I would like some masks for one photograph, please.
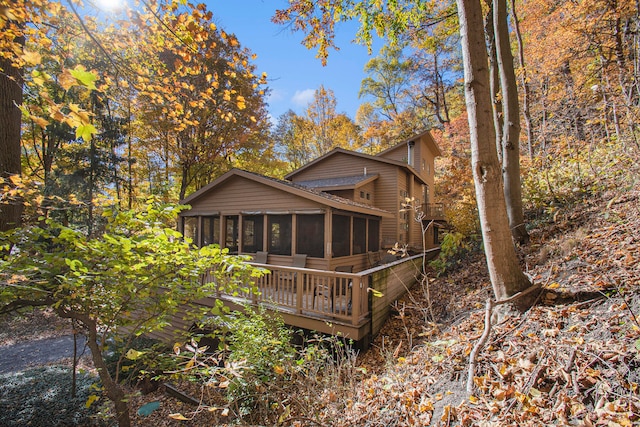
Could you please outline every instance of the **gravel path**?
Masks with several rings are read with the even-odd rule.
[[[28,367],[49,364],[65,358],[69,358],[73,357],[73,335],[58,337],[23,342],[12,345],[0,346],[0,374],[14,372],[18,372]],[[78,351],[78,357],[83,354],[88,354],[89,350],[84,348],[86,340],[84,336],[78,335],[77,345]]]

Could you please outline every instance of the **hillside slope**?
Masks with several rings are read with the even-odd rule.
[[[553,220],[532,232],[531,243],[521,251],[530,276],[544,287],[534,308],[521,315],[513,315],[493,328],[488,343],[479,354],[472,397],[465,392],[470,352],[484,330],[484,301],[490,294],[488,275],[481,255],[451,275],[430,282],[431,302],[440,322],[439,326],[424,322],[427,303],[422,289],[416,289],[397,306],[397,314],[376,340],[374,350],[363,360],[370,369],[384,365],[362,383],[353,399],[345,403],[346,409],[334,406],[324,414],[330,425],[404,426],[417,425],[599,425],[631,425],[640,423],[640,323],[640,191],[637,187],[631,192],[605,194],[597,200],[587,199],[569,209],[556,212]]]

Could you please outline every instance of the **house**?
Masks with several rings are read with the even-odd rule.
[[[241,290],[233,296],[219,292],[196,304],[212,307],[217,299],[223,299],[227,305],[260,304],[278,312],[288,325],[342,336],[366,343],[380,330],[389,314],[392,303],[415,282],[422,262],[436,255],[439,249],[437,221],[444,220],[442,206],[432,200],[434,181],[434,159],[441,154],[430,134],[425,132],[373,156],[337,148],[291,173],[281,180],[235,168],[181,201],[192,207],[180,214],[179,229],[199,246],[217,244],[235,253],[253,255],[253,263],[265,267],[270,273],[256,280],[257,293]],[[397,259],[386,251],[397,243],[417,251],[418,255]],[[408,199],[422,212],[421,222],[416,221],[416,212],[402,209]],[[187,329],[191,326],[176,316],[173,322],[174,329]]]
[[[268,252],[268,264],[291,265],[294,254],[307,254],[306,267],[322,270],[333,270],[340,266],[351,266],[355,272],[371,267],[371,254],[390,248],[397,243],[418,251],[438,246],[438,227],[431,224],[423,237],[423,229],[432,220],[443,220],[442,205],[432,202],[434,183],[434,158],[442,154],[428,131],[375,155],[370,155],[338,148],[307,164],[280,180],[237,169],[232,170],[184,199],[182,203],[191,205],[191,209],[182,213],[180,229],[198,245],[217,243],[235,253],[252,254]],[[421,224],[415,220],[415,212],[402,209],[408,198],[425,214]]]

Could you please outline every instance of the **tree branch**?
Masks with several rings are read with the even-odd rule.
[[[490,298],[487,299],[485,313],[485,325],[483,334],[472,350],[469,357],[469,370],[466,385],[466,391],[470,396],[473,392],[473,380],[475,376],[475,372],[477,361],[477,356],[486,343],[490,335],[492,326],[491,317],[492,317],[493,309],[497,306],[510,303],[541,288],[540,284],[534,284],[525,290],[517,293],[510,297],[502,300],[496,301]]]

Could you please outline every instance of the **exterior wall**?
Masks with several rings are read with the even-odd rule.
[[[439,249],[432,249],[424,255],[417,255],[407,259],[402,259],[394,263],[370,270],[362,273],[370,273],[369,286],[373,289],[380,292],[381,296],[372,296],[371,301],[371,318],[372,325],[371,329],[372,337],[375,337],[380,331],[388,318],[393,302],[406,293],[415,283],[421,279],[422,271],[422,264],[423,260],[428,261],[435,258],[439,254]]]
[[[434,195],[435,157],[433,153],[429,148],[427,141],[431,138],[429,135],[424,135],[416,145],[415,149],[416,157],[415,155],[416,163],[414,167],[420,175],[422,179],[426,181],[430,188],[431,195]]]
[[[299,172],[291,181],[294,182],[321,179],[330,176],[334,177],[349,176],[364,172],[365,167],[368,174],[378,174],[379,178],[364,186],[371,189],[372,200],[373,206],[395,214],[395,218],[383,218],[381,224],[381,233],[382,243],[391,246],[398,240],[398,219],[399,203],[398,180],[401,176],[404,181],[404,172],[400,171],[398,167],[372,160],[342,153],[339,153],[326,159]],[[355,201],[361,202],[359,198],[359,190],[355,190],[358,196]]]
[[[319,204],[273,188],[268,186],[238,177],[232,177],[220,187],[212,189],[206,196],[198,198],[191,203],[190,215],[218,213],[222,215],[231,215],[246,212],[261,210],[284,212],[303,209],[318,209],[324,207]]]
[[[409,288],[415,284],[419,276],[421,270],[422,256],[416,256],[408,260],[401,260],[383,268],[376,269],[370,276],[370,287],[381,293],[381,296],[372,296],[371,303],[372,326],[371,331],[374,337],[379,333],[388,318],[393,302],[403,295]]]
[[[332,194],[336,196],[351,200],[357,200],[354,196],[354,190],[332,190],[330,191],[326,191],[327,193]]]
[[[434,188],[434,166],[435,158],[434,154],[429,147],[429,142],[433,142],[429,134],[426,134],[418,139],[414,140],[415,144],[413,148],[412,161],[411,165],[424,181],[426,181],[430,187],[432,195]],[[408,163],[408,148],[405,142],[381,154],[382,158]]]
[[[361,203],[371,206],[375,206],[375,181],[367,184],[356,189],[354,197],[354,201]],[[361,192],[364,192],[365,198],[361,197]],[[368,194],[369,198],[366,198]]]

